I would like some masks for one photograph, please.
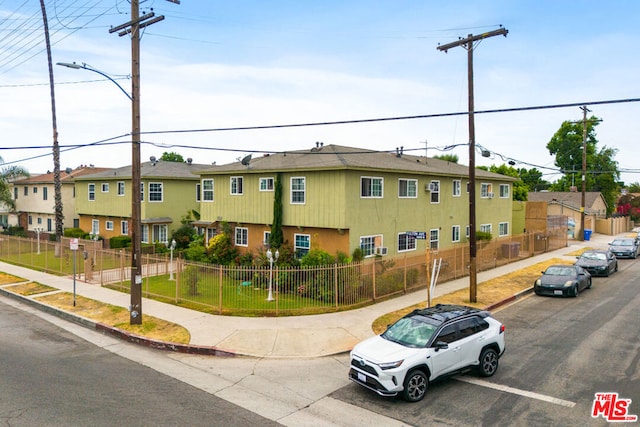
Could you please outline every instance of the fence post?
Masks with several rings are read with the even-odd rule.
[[[222,312],[223,298],[223,274],[222,265],[219,265],[218,270],[219,268],[219,314],[223,313]]]
[[[376,261],[375,257],[372,263],[372,270],[373,268],[372,275],[372,296],[374,302],[377,299],[376,296]]]
[[[339,289],[338,282],[338,264],[334,262],[334,285],[335,305],[337,310],[339,306],[338,289]]]

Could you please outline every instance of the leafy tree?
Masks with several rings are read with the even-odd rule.
[[[583,134],[583,122],[577,122],[565,121],[551,139],[547,145],[550,154],[556,156],[554,164],[563,171],[564,176],[554,183],[550,188],[555,191],[568,191],[575,181],[575,173],[581,174],[583,153],[582,149],[584,144],[586,148],[586,163],[587,167],[586,180],[586,191],[594,191],[601,192],[607,203],[607,214],[611,214],[615,208],[615,203],[619,190],[618,182],[620,175],[617,162],[613,159],[618,150],[604,146],[601,150],[596,149],[598,141],[596,137],[595,128],[601,120],[592,115],[586,122],[586,140]]]
[[[28,171],[24,168],[19,166],[12,166],[6,167],[2,166],[0,169],[0,203],[4,203],[11,210],[15,209],[15,202],[11,193],[11,189],[10,185],[12,181],[21,178],[25,178],[30,176]],[[0,157],[0,166],[4,164],[2,157]]]
[[[282,189],[281,174],[278,172],[274,186],[274,207],[273,222],[269,239],[269,245],[273,248],[280,248],[283,242],[282,219],[283,210],[282,201]]]
[[[220,233],[210,239],[207,245],[207,250],[211,259],[214,264],[227,265],[234,261],[238,255],[238,250],[234,247],[230,234],[226,233]]]
[[[640,193],[640,183],[636,182],[632,183],[627,187],[628,192],[631,193]]]
[[[172,239],[176,241],[176,249],[186,249],[189,245],[195,238],[197,234],[195,230],[190,224],[184,224],[172,233]]]
[[[444,155],[439,155],[433,156],[434,158],[451,162],[452,163],[458,163],[459,158],[458,155],[452,154],[442,154]]]
[[[551,183],[547,181],[542,179],[542,172],[535,168],[527,170],[526,168],[519,168],[518,173],[520,178],[527,187],[528,191],[531,192],[546,190],[551,186]]]
[[[185,162],[183,157],[179,154],[174,152],[164,152],[161,157],[160,159],[161,161],[176,162],[184,163]]]

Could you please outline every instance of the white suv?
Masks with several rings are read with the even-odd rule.
[[[349,374],[351,380],[383,396],[394,396],[400,393],[408,402],[417,402],[423,398],[427,390],[429,382],[441,377],[463,371],[476,366],[481,376],[491,376],[497,371],[499,358],[505,351],[504,325],[490,316],[489,312],[465,306],[439,304],[433,307],[415,310],[393,324],[382,334],[368,339],[356,345],[351,352],[351,364]]]

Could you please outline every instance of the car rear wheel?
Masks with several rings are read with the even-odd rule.
[[[492,348],[487,348],[482,351],[480,356],[479,363],[479,372],[481,376],[486,377],[492,376],[496,372],[498,368],[498,362],[499,358],[497,352]]]
[[[404,383],[403,398],[409,402],[416,402],[421,400],[425,395],[428,388],[428,379],[424,372],[420,370],[413,370],[408,373],[405,379]]]
[[[587,283],[587,284],[586,288],[589,289],[591,289],[592,285],[592,281],[591,278],[590,278]],[[608,277],[608,274],[607,275]]]

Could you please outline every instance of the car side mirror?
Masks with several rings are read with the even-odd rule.
[[[434,346],[436,350],[437,351],[441,349],[446,349],[448,348],[448,344],[445,342],[441,341],[437,341]]]

